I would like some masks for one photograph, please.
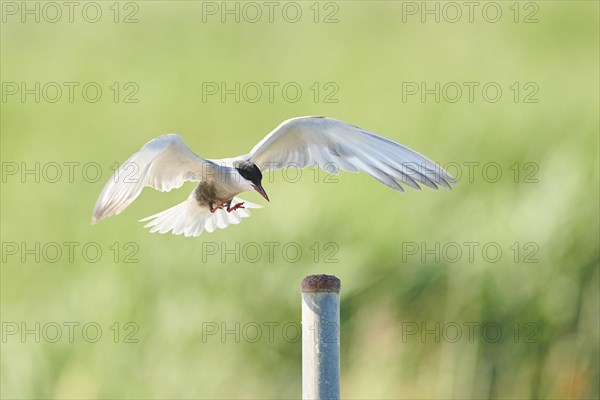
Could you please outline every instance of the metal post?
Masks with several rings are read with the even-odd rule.
[[[308,275],[302,282],[302,388],[304,400],[330,399],[334,400],[340,399],[340,319],[339,296],[341,282],[337,277],[329,275]]]

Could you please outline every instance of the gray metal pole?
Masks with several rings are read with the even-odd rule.
[[[339,295],[341,283],[337,277],[329,275],[308,275],[302,282],[302,388],[304,400],[329,399],[335,400],[340,399],[340,320]]]

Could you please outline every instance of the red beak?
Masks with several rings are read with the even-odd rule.
[[[268,196],[265,191],[261,185],[254,185],[254,184],[252,185],[255,190],[268,201],[270,201]]]

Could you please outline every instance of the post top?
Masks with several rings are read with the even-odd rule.
[[[330,275],[326,275],[323,274],[319,275],[310,275],[305,277],[302,282],[302,292],[306,293],[315,292],[332,292],[339,293],[341,288],[341,281],[336,276]]]

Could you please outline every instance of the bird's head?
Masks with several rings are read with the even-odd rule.
[[[240,161],[235,164],[236,169],[242,177],[244,179],[260,194],[269,202],[269,198],[261,184],[262,178],[262,174],[260,170],[254,163],[247,161]]]

